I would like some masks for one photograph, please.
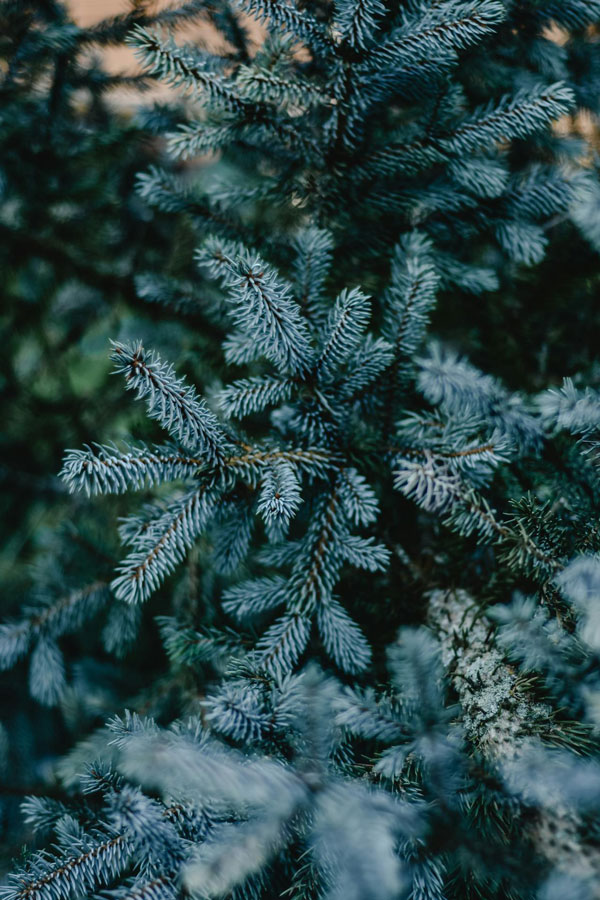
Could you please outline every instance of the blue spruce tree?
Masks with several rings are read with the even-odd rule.
[[[183,290],[171,273],[147,269],[135,273],[136,292],[181,311],[196,303],[210,344],[201,368],[167,355],[161,327],[153,339],[113,341],[115,372],[145,407],[147,422],[128,433],[90,434],[87,446],[66,452],[61,479],[92,511],[105,509],[97,495],[142,493],[118,526],[125,552],[108,577],[109,563],[60,596],[48,589],[0,631],[0,663],[7,669],[27,659],[32,695],[68,719],[77,703],[111,710],[53,767],[53,789],[26,798],[23,816],[42,842],[15,866],[3,890],[4,900],[232,898],[402,900],[599,898],[600,532],[597,525],[600,404],[591,338],[582,331],[567,351],[551,328],[540,332],[511,370],[503,332],[519,341],[523,297],[544,290],[567,245],[578,249],[596,281],[600,195],[594,152],[576,132],[577,114],[598,112],[600,3],[595,0],[316,0],[210,0],[152,17],[139,9],[109,25],[125,31],[147,73],[184,93],[187,102],[166,127],[167,158],[139,174],[138,193],[150,215],[184,229],[195,271]],[[101,648],[81,639],[81,654],[113,655],[123,663],[90,675],[65,639],[102,619]],[[219,45],[185,44],[169,26],[197,15],[219,33]],[[560,283],[549,314],[597,324],[586,298],[571,312]],[[556,370],[554,348],[569,370]]]

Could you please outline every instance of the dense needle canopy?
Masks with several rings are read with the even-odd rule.
[[[45,539],[26,547],[36,564],[35,587],[0,628],[0,666],[19,675],[27,664],[31,702],[19,688],[8,705],[7,766],[15,755],[11,733],[36,742],[17,779],[27,797],[6,830],[20,836],[23,821],[35,834],[2,889],[5,900],[217,898],[319,900],[592,900],[599,897],[600,528],[600,396],[594,336],[600,268],[600,188],[593,134],[600,86],[600,2],[593,0],[196,0],[156,11],[148,2],[88,30],[75,25],[61,2],[31,2],[4,5],[2,142],[8,171],[0,221],[9,248],[28,244],[35,266],[6,258],[13,300],[22,286],[36,311],[34,336],[48,314],[43,290],[69,297],[61,339],[83,368],[94,339],[110,335],[114,374],[86,387],[63,443],[68,444]],[[143,74],[119,78],[90,62],[89,48],[124,42],[134,50]],[[132,113],[101,97],[129,80],[172,88]],[[15,338],[11,404],[20,407],[27,356]],[[39,169],[42,152],[49,165],[36,191],[22,173]],[[13,428],[37,439],[34,421],[17,417]],[[21,173],[13,143],[30,144]],[[53,726],[40,738],[39,704]],[[67,378],[59,400],[75,404]],[[31,139],[42,109],[45,126]]]

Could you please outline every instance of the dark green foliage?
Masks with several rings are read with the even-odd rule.
[[[595,354],[599,187],[592,150],[556,121],[584,109],[595,116],[600,5],[593,0],[436,0],[191,3],[155,15],[145,4],[86,33],[73,27],[60,4],[37,9],[35,39],[53,50],[23,51],[24,76],[7,75],[7,106],[26,135],[32,84],[47,52],[74,73],[79,47],[127,39],[146,71],[184,92],[188,101],[123,119],[105,112],[120,138],[113,157],[73,103],[48,114],[48,146],[62,147],[69,127],[87,154],[76,162],[99,218],[75,245],[95,290],[104,290],[105,267],[123,272],[105,315],[120,320],[112,355],[119,377],[147,407],[145,420],[114,397],[119,378],[97,387],[106,411],[94,427],[84,416],[72,431],[84,448],[67,450],[61,477],[94,528],[82,547],[59,535],[37,576],[38,592],[0,631],[0,661],[6,669],[28,660],[31,692],[73,736],[73,748],[53,763],[49,787],[23,805],[28,824],[52,842],[50,850],[33,851],[3,888],[6,900],[85,896],[174,900],[179,896],[351,900],[598,898],[600,577],[599,476],[600,397]],[[197,19],[219,30],[221,44],[187,44],[170,26]],[[141,135],[166,132],[167,155],[156,150],[129,193],[133,163],[143,166]],[[9,59],[19,56],[19,9],[8,3]],[[61,223],[44,219],[43,238],[69,244]],[[124,319],[140,300],[156,311],[153,321]],[[105,519],[121,512],[119,557]],[[266,34],[254,44],[243,12],[264,23]],[[145,224],[142,239],[122,223],[124,212]],[[79,189],[58,180],[56,197],[74,199]],[[53,258],[58,291],[67,273]]]

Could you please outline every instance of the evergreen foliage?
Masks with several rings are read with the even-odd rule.
[[[598,527],[600,406],[592,334],[599,317],[584,302],[572,312],[563,294],[548,300],[550,314],[588,318],[580,351],[556,349],[566,370],[520,361],[512,372],[500,344],[522,297],[544,291],[554,259],[575,246],[597,282],[596,163],[566,117],[597,112],[600,5],[593,0],[316,0],[210,0],[150,13],[144,4],[86,34],[72,30],[59,3],[40,19],[35,40],[57,43],[69,61],[79,43],[128,40],[147,72],[186,93],[186,105],[155,112],[171,158],[156,161],[137,180],[138,199],[154,228],[181,228],[188,259],[174,275],[156,262],[130,269],[135,292],[179,317],[201,302],[202,365],[163,353],[163,326],[112,343],[118,377],[144,404],[147,421],[88,435],[85,448],[66,451],[61,480],[103,527],[104,495],[120,495],[122,562],[90,565],[81,549],[52,577],[49,562],[38,572],[39,596],[0,630],[0,665],[7,670],[29,656],[31,695],[68,721],[76,701],[87,708],[83,738],[53,768],[54,790],[37,791],[21,807],[40,844],[15,865],[1,892],[5,900],[108,897],[120,900],[230,897],[347,900],[545,900],[599,897],[600,533]],[[84,678],[85,658],[64,665],[63,643],[103,617],[101,641],[78,645],[103,661]],[[219,47],[184,45],[172,26],[198,19],[219,31]],[[548,330],[536,336],[551,358],[561,336]],[[7,4],[12,39],[18,43],[18,8]],[[266,30],[258,44],[249,37],[252,17]],[[110,673],[104,654],[124,660]],[[68,589],[58,600],[52,578]]]

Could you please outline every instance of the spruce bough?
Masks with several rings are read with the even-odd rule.
[[[51,849],[32,853],[3,891],[7,900],[85,895],[170,900],[179,896],[351,900],[598,897],[600,770],[598,755],[600,533],[597,527],[600,396],[585,374],[539,389],[511,390],[493,370],[494,333],[489,335],[489,372],[469,362],[468,321],[461,347],[444,335],[444,307],[474,294],[478,303],[510,307],[524,271],[578,231],[594,246],[591,210],[600,189],[579,140],[554,126],[594,97],[600,3],[479,0],[342,0],[304,4],[271,0],[210,3],[210,15],[225,40],[221,55],[184,45],[160,28],[137,26],[128,38],[148,72],[188,92],[191,119],[167,136],[168,151],[183,162],[210,151],[219,157],[200,178],[183,164],[179,177],[155,167],[139,178],[145,203],[184,219],[197,237],[198,287],[207,318],[224,334],[225,375],[197,387],[157,350],[134,341],[113,344],[115,368],[163,434],[162,443],[97,444],[67,452],[62,477],[71,490],[94,495],[141,491],[156,497],[119,523],[128,550],[111,581],[62,609],[2,626],[2,662],[11,666],[35,644],[31,670],[50,684],[42,702],[59,702],[66,681],[57,638],[95,613],[98,595],[123,617],[104,633],[107,649],[123,654],[139,629],[152,628],[142,609],[152,603],[170,668],[59,765],[66,797],[27,799],[24,810],[32,827],[55,835]],[[257,49],[250,44],[240,10],[265,22],[266,36]],[[552,40],[550,25],[564,29],[564,42]]]

